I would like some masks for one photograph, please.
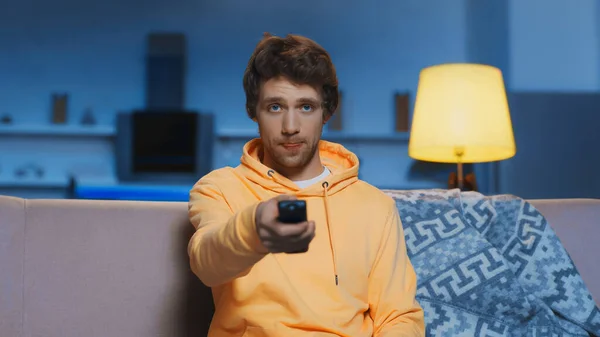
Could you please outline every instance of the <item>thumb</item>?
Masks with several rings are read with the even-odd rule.
[[[281,194],[274,198],[274,200],[278,201],[291,200],[297,200],[297,197],[295,195],[287,194]]]

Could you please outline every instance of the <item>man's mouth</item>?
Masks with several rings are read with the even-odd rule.
[[[282,146],[287,149],[294,149],[298,148],[302,146],[302,143],[300,142],[298,143],[283,143]]]

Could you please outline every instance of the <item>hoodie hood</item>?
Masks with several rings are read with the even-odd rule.
[[[329,169],[331,173],[321,184],[317,184],[301,189],[290,180],[261,163],[259,156],[262,150],[262,142],[260,138],[256,138],[246,143],[243,149],[243,153],[241,158],[240,173],[249,180],[267,189],[280,194],[294,194],[300,197],[323,196],[323,188],[325,187],[329,196],[337,193],[358,180],[359,161],[356,155],[339,144],[326,141],[320,140],[318,149],[321,159],[321,163]]]
[[[298,198],[309,197],[322,197],[324,203],[326,224],[328,233],[334,272],[334,284],[339,285],[337,269],[336,247],[334,241],[334,235],[333,217],[329,203],[329,197],[358,181],[359,160],[356,155],[339,144],[320,140],[318,150],[320,155],[321,163],[329,169],[331,173],[320,183],[301,189],[290,180],[261,163],[259,158],[262,148],[262,141],[258,138],[250,141],[244,146],[240,166],[241,174],[251,181],[265,189],[281,194],[295,194]]]

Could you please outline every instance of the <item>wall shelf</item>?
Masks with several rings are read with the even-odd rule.
[[[88,126],[82,125],[22,125],[16,124],[14,125],[0,125],[0,136],[32,136],[45,137],[49,136],[54,137],[113,137],[117,134],[114,126],[104,125],[92,125]],[[409,132],[370,134],[355,134],[346,132],[328,131],[324,131],[322,139],[338,142],[350,141],[373,142],[407,142],[409,139]],[[238,130],[234,129],[224,129],[215,131],[217,140],[248,140],[258,137],[256,130],[242,129]]]
[[[71,125],[67,124],[63,125],[28,125],[11,124],[7,125],[0,125],[0,136],[17,136],[48,137],[113,137],[116,133],[114,127],[106,125],[92,125],[88,126],[84,125]]]
[[[407,132],[389,133],[371,134],[362,134],[350,133],[342,131],[324,131],[321,139],[337,142],[351,141],[370,142],[408,142],[409,138],[409,133]],[[220,140],[248,140],[259,137],[257,131],[245,129],[223,129],[217,132],[217,138]]]
[[[85,182],[78,179],[78,192],[82,198],[129,198],[185,200],[188,196],[190,186],[143,186],[116,182],[117,178],[114,173],[114,141],[116,137],[116,129],[113,125],[41,124],[16,124],[0,125],[0,143],[3,160],[0,164],[0,194],[51,197],[61,197],[71,190],[69,175],[81,178],[80,173],[88,176]],[[364,164],[361,170],[363,179],[395,189],[423,189],[439,187],[442,183],[423,181],[407,181],[412,161],[404,157],[410,134],[405,132],[358,133],[347,131],[334,131],[324,130],[323,138],[352,148]],[[240,144],[258,136],[257,130],[249,128],[220,128],[215,131],[216,160],[212,164],[216,167],[237,165],[241,149]],[[40,180],[30,176],[19,179],[9,174],[17,168],[30,162],[42,164],[47,174]],[[38,148],[40,144],[44,144],[49,148],[42,151]],[[383,159],[387,160],[384,166],[378,164]],[[45,157],[40,159],[40,153]]]
[[[322,137],[324,140],[328,140],[336,142],[350,141],[371,142],[400,142],[404,143],[409,141],[409,132],[396,133],[366,134],[354,134],[331,132],[325,132]]]
[[[58,178],[50,179],[37,179],[25,178],[21,179],[17,178],[2,178],[0,181],[0,188],[66,188],[69,183],[67,179],[56,179]]]

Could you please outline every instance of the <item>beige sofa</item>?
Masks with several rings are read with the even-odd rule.
[[[173,202],[95,201],[73,200],[28,200],[0,196],[0,337],[38,336],[51,337],[100,336],[104,337],[163,336],[205,336],[213,308],[210,291],[200,283],[189,270],[186,247],[193,230],[187,219],[187,203]],[[535,200],[531,201],[547,218],[569,252],[598,304],[600,296],[600,200],[580,199],[562,200]]]

